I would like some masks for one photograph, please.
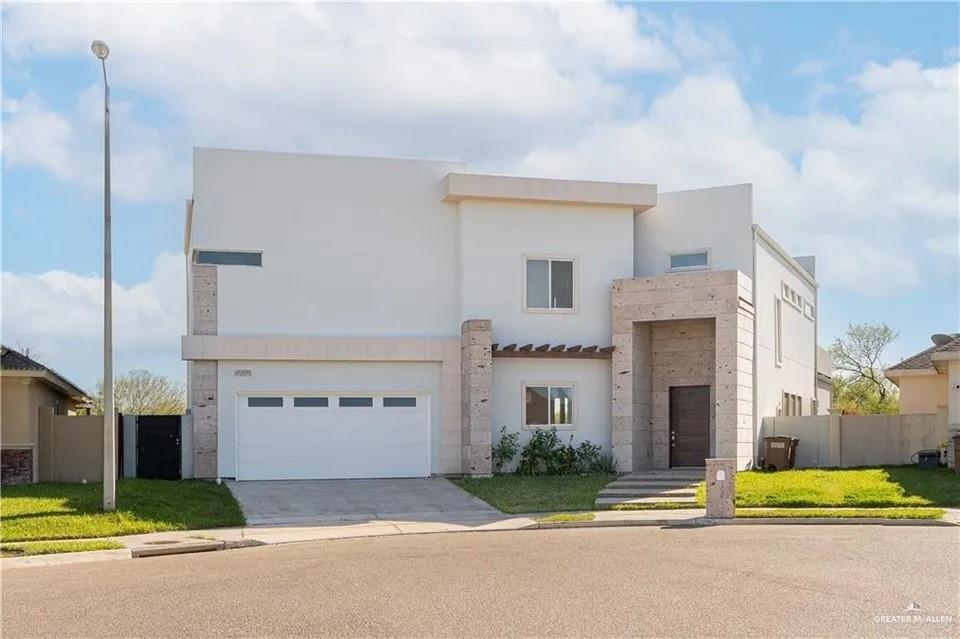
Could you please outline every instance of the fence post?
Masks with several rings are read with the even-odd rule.
[[[711,518],[733,518],[735,514],[735,493],[737,466],[737,460],[733,458],[712,458],[706,460],[706,517]]]
[[[841,420],[842,410],[837,408],[829,408],[829,445],[828,466],[838,468],[842,466],[841,445]]]

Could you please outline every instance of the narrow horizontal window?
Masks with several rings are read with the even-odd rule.
[[[416,407],[417,401],[415,397],[385,397],[383,400],[383,407]]]
[[[197,250],[195,254],[195,263],[200,264],[225,265],[237,265],[262,266],[262,253],[253,251],[228,251],[206,250]]]
[[[339,407],[373,407],[373,397],[339,397]]]
[[[283,407],[283,397],[248,397],[247,402],[248,407]]]
[[[294,407],[328,407],[329,401],[327,397],[294,397]]]
[[[705,269],[709,267],[709,255],[707,251],[700,252],[680,253],[671,254],[669,257],[669,270],[675,270],[700,269]]]

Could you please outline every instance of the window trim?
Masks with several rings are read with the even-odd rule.
[[[238,249],[217,249],[193,248],[192,263],[196,265],[211,266],[245,266],[259,268],[263,268],[262,250]],[[212,253],[250,254],[260,256],[260,264],[224,264],[209,262],[199,262],[199,255],[201,252]]]
[[[699,248],[697,249],[668,251],[665,256],[666,262],[666,272],[682,272],[708,270],[712,270],[712,252],[710,248]],[[672,267],[671,258],[675,256],[692,255],[697,254],[706,254],[706,265],[701,265],[678,267]]]
[[[578,314],[579,278],[579,272],[578,257],[574,255],[544,254],[523,254],[521,262],[522,271],[521,306],[524,313],[569,314]],[[572,308],[548,308],[528,307],[527,302],[527,263],[531,260],[548,260],[548,299],[552,291],[552,269],[549,262],[556,261],[565,261],[572,262],[573,282]]]
[[[521,393],[520,397],[521,405],[521,430],[531,431],[554,428],[559,431],[570,430],[577,430],[579,411],[578,386],[577,382],[569,381],[525,381],[521,383]],[[528,387],[546,387],[548,390],[548,397],[551,388],[567,388],[571,390],[573,402],[573,409],[571,413],[572,420],[570,424],[555,424],[535,425],[526,423],[526,391]],[[550,415],[548,406],[548,420]]]
[[[774,303],[774,354],[775,366],[779,367],[783,367],[783,333],[782,328],[783,322],[782,301],[779,296],[775,296]]]

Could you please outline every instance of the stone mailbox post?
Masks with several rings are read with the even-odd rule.
[[[737,460],[733,458],[706,459],[706,517],[711,518],[733,518],[735,511],[735,490],[737,466]]]

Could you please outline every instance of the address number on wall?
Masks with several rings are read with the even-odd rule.
[[[234,369],[234,377],[252,377],[252,369]]]

